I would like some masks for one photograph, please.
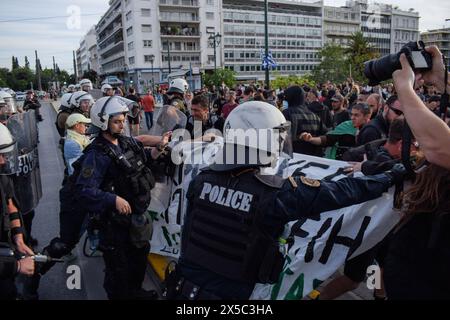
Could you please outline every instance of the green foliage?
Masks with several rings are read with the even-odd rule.
[[[314,86],[315,82],[309,75],[297,76],[296,75],[282,76],[277,75],[275,79],[271,81],[271,87],[275,89],[276,88],[286,88],[292,85],[298,85],[302,86],[303,85]]]
[[[322,60],[320,64],[313,70],[312,77],[316,82],[323,83],[329,80],[335,83],[341,83],[345,81],[349,74],[348,62],[345,55],[345,49],[340,45],[332,43],[326,45],[319,51],[319,56]]]
[[[30,69],[30,64],[28,60],[27,56],[25,56],[25,68]]]
[[[236,81],[236,72],[232,70],[228,69],[217,69],[215,73],[209,74],[203,74],[203,84],[209,87],[211,87],[214,85],[219,86],[223,83],[228,87],[232,87],[235,85]]]
[[[312,76],[315,81],[324,83],[329,80],[336,83],[343,83],[350,75],[351,70],[351,75],[354,80],[361,83],[367,83],[367,80],[364,75],[364,62],[379,57],[379,54],[364,37],[362,32],[356,32],[351,36],[348,47],[344,47],[334,44],[326,44],[319,53],[319,55],[322,60],[320,64],[314,69]]]
[[[8,87],[16,91],[24,91],[30,88],[35,79],[35,77],[32,71],[31,70],[24,67],[17,67],[10,72],[8,71],[6,75],[6,82]]]
[[[345,51],[348,61],[351,65],[352,71],[352,76],[356,81],[363,82],[367,82],[367,80],[363,73],[364,69],[364,62],[379,57],[379,54],[370,44],[364,37],[362,32],[357,32],[352,35],[350,39],[349,46]]]

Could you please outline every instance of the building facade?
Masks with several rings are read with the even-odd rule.
[[[351,35],[361,30],[361,6],[357,3],[351,7],[346,6],[340,7],[324,6],[323,24],[324,34],[324,39],[325,43],[335,43],[344,46],[348,45]]]
[[[412,8],[407,11],[399,10],[398,8],[394,7],[392,11],[392,21],[391,44],[391,53],[399,52],[402,47],[407,43],[413,41],[418,41],[420,33],[419,32],[419,13],[414,11]]]
[[[427,45],[436,45],[440,50],[446,58],[446,63],[448,67],[448,70],[450,70],[450,27],[440,29],[430,30],[421,34],[420,36],[422,40]]]

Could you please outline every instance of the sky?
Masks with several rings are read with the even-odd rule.
[[[35,64],[35,57],[34,50],[37,50],[43,68],[53,66],[52,55],[59,67],[73,73],[72,51],[78,49],[80,40],[108,9],[108,0],[1,0],[0,5],[0,67],[11,68],[11,55],[18,57],[20,66],[24,66],[24,57],[27,56],[33,69]],[[445,23],[445,19],[450,19],[450,1],[434,0],[378,0],[377,2],[398,5],[400,9],[407,10],[411,7],[420,12],[419,29],[422,31],[439,28],[450,25],[450,22]],[[331,5],[340,6],[345,4],[345,0],[324,0],[325,5]]]

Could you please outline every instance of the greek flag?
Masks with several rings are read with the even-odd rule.
[[[265,54],[264,55],[263,50],[261,48],[260,54],[262,61],[262,69],[264,70],[270,67],[275,68],[277,65],[276,61],[275,61],[271,52],[269,51],[268,55],[266,57]]]

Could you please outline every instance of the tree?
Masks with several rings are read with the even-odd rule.
[[[12,57],[12,70],[19,68],[19,65],[17,57],[13,56]]]
[[[31,70],[24,67],[16,67],[16,68],[6,74],[6,80],[7,86],[16,91],[24,91],[30,88],[30,83],[33,83],[35,79],[35,75],[34,74]]]
[[[283,76],[277,75],[275,79],[271,81],[271,87],[274,88],[288,88],[289,86],[296,85],[302,86],[307,84],[310,88],[311,87],[315,85],[314,81],[310,79],[308,75],[301,76],[291,75],[287,76]]]
[[[314,68],[312,75],[313,79],[317,82],[323,83],[329,80],[336,83],[340,83],[344,82],[349,75],[348,62],[345,53],[345,49],[340,45],[332,43],[328,43],[319,51],[319,56],[321,59],[321,63]]]
[[[379,53],[372,47],[368,41],[364,38],[363,33],[359,31],[353,34],[350,39],[348,48],[344,51],[348,56],[348,61],[352,70],[352,77],[357,81],[366,82],[367,80],[364,75],[364,62],[379,57]]]
[[[25,68],[30,69],[30,64],[28,60],[27,56],[25,56]]]
[[[216,69],[215,73],[209,74],[204,74],[203,77],[203,82],[205,86],[211,87],[214,85],[219,86],[223,83],[228,87],[232,87],[235,85],[236,79],[236,72],[232,70],[228,69]]]

